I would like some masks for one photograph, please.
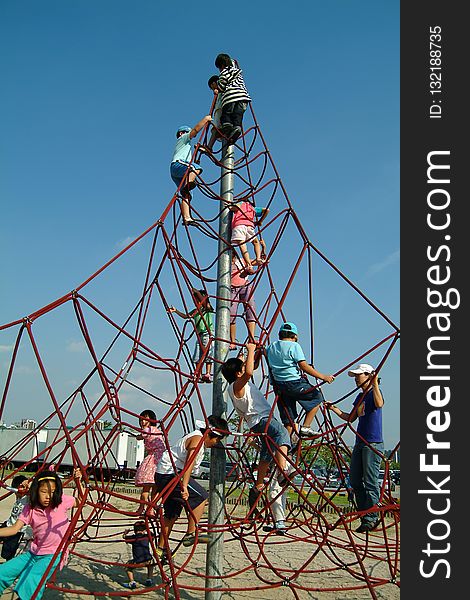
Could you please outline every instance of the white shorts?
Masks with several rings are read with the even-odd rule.
[[[231,243],[243,243],[254,238],[255,234],[254,228],[252,226],[240,225],[232,228]]]

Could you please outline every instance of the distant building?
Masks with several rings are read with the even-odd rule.
[[[31,430],[36,428],[37,427],[37,423],[35,420],[29,419],[22,419],[20,424],[21,428],[25,429],[29,429]]]

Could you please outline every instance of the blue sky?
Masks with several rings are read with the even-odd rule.
[[[211,99],[206,79],[216,72],[213,59],[221,51],[236,57],[243,69],[256,117],[291,201],[310,240],[389,317],[399,325],[399,2],[300,1],[291,6],[273,2],[237,3],[237,17],[219,2],[178,2],[178,11],[169,3],[150,1],[3,1],[0,6],[0,69],[3,90],[0,99],[0,192],[2,211],[0,246],[2,293],[0,322],[6,323],[29,314],[73,289],[159,218],[175,190],[168,173],[176,126],[195,123],[209,110]],[[390,330],[327,269],[315,262],[315,362],[322,372],[334,372]],[[71,393],[88,366],[70,307],[63,307],[35,323],[35,331],[60,399]],[[141,293],[150,243],[142,245],[107,271],[90,289],[90,296],[119,323]],[[23,349],[4,416],[7,422],[27,416],[41,417],[48,404],[31,370],[31,350]],[[386,447],[392,447],[399,438],[399,379],[398,352],[396,348],[382,371],[382,387],[386,401],[384,417]],[[296,282],[286,316],[302,325],[309,320],[297,298],[305,293],[305,279]],[[11,351],[12,335],[0,332],[2,382]],[[326,390],[333,400],[351,387],[344,375]],[[281,255],[271,267],[281,273],[286,266]],[[91,321],[98,341],[101,324]],[[116,349],[116,365],[126,353]],[[137,412],[147,407],[129,404]],[[149,375],[141,373],[143,386]]]

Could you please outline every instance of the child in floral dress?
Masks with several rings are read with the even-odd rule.
[[[150,410],[144,410],[140,415],[139,419],[140,427],[144,432],[136,438],[144,441],[145,456],[142,462],[136,470],[135,483],[136,486],[142,486],[142,490],[140,498],[139,514],[144,512],[145,508],[145,503],[149,500],[155,484],[154,479],[156,467],[165,449],[164,436],[162,432],[156,425],[156,415],[154,411]],[[147,514],[152,517],[153,509],[148,509]]]

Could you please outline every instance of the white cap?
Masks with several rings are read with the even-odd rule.
[[[359,364],[357,368],[352,370],[349,370],[348,373],[349,376],[353,377],[356,375],[364,373],[365,374],[370,374],[374,371],[374,367],[368,364],[364,363],[360,364]]]

